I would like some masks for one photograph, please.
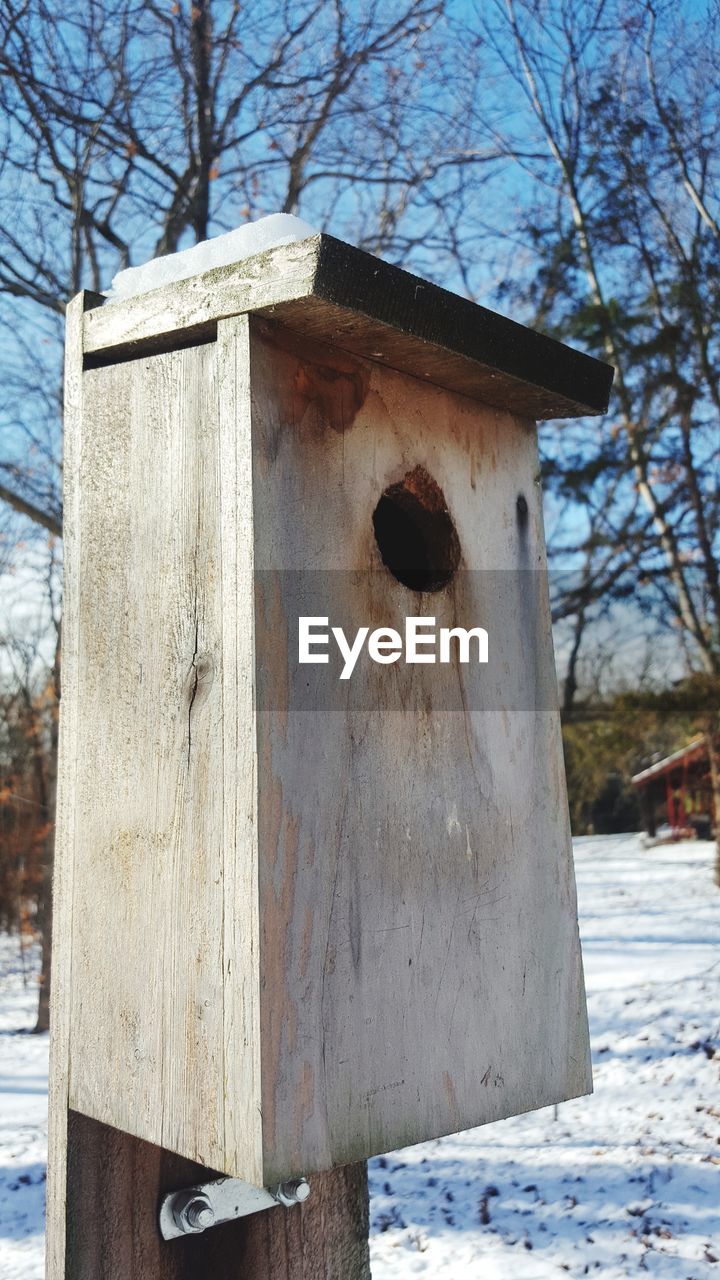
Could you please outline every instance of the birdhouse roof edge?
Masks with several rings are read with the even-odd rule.
[[[109,300],[86,291],[83,342],[86,367],[213,339],[219,320],[238,314],[255,313],[359,355],[505,410],[536,419],[598,415],[606,412],[614,371],[608,364],[323,232],[304,240],[274,247],[239,263],[221,267],[124,300]]]

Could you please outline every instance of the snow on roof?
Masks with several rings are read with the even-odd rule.
[[[319,233],[311,225],[294,215],[275,213],[241,226],[228,233],[211,238],[182,251],[156,258],[140,266],[127,268],[116,274],[107,295],[110,301],[122,300],[207,271],[216,267],[233,264],[280,245],[304,240]]]
[[[706,751],[706,737],[702,736],[678,751],[665,758],[658,761],[632,777],[631,781],[633,785],[640,786],[651,780],[668,772],[677,765],[686,761]]]

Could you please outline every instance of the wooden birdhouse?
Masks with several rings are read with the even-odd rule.
[[[62,1198],[64,1126],[68,1109],[259,1188],[583,1094],[592,1084],[549,611],[535,419],[602,413],[612,372],[599,362],[322,234],[125,301],[75,298],[68,319],[65,536],[66,573],[54,967],[53,1127],[55,1200]]]

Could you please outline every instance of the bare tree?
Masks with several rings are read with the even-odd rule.
[[[60,588],[55,540],[51,535],[41,562],[45,598],[29,608],[20,583],[13,603],[8,587],[5,591],[6,617],[0,637],[0,824],[3,830],[3,859],[0,868],[0,884],[9,880],[16,886],[15,921],[20,930],[30,920],[42,933],[43,962],[36,1031],[48,1029],[51,925],[50,883],[52,874],[53,824],[55,801],[59,690],[59,650]],[[0,916],[8,917],[7,902],[3,903],[0,891]]]
[[[451,194],[457,165],[443,144],[446,121],[435,92],[444,75],[440,45],[433,37],[443,9],[439,0],[373,0],[359,9],[345,0],[287,0],[250,9],[233,0],[196,0],[168,5],[146,0],[89,0],[76,11],[54,0],[8,0],[0,14],[0,215],[0,309],[10,337],[4,353],[5,402],[0,414],[0,497],[16,515],[16,537],[61,533],[60,359],[64,302],[82,286],[100,290],[118,267],[170,251],[273,209],[300,212],[322,227],[331,217],[335,228],[376,249],[398,246],[398,258],[442,220],[438,206],[424,196],[447,167],[446,191]],[[49,986],[49,866],[38,914],[45,940],[43,998]],[[403,238],[401,228],[414,201],[413,231]],[[54,787],[48,778],[48,806],[54,806]]]
[[[82,286],[100,290],[121,266],[181,247],[272,209],[300,212],[323,227],[331,217],[335,229],[378,249],[400,244],[400,257],[412,241],[441,222],[441,210],[423,196],[446,168],[449,196],[456,157],[449,154],[446,114],[439,109],[437,89],[446,74],[434,32],[441,19],[441,0],[374,1],[358,9],[344,1],[291,0],[251,9],[229,0],[196,0],[168,5],[145,0],[89,0],[77,12],[55,0],[8,0],[0,16],[0,100],[4,122],[0,151],[0,292],[7,322],[24,337],[33,358],[24,362],[24,377],[32,375],[36,329],[53,330],[56,362],[58,325],[66,300]],[[56,456],[48,457],[41,484],[18,449],[18,436],[35,437],[45,423],[57,424],[56,405],[41,404],[40,387],[58,386],[37,369],[35,397],[25,402],[21,422],[2,432],[7,443],[0,457],[0,497],[37,523],[58,531],[61,516]],[[413,232],[402,246],[401,226],[412,206]]]
[[[720,401],[718,397],[720,240],[718,232],[720,92],[714,71],[720,51],[720,16],[712,3],[688,11],[647,1],[628,7],[611,0],[497,0],[478,7],[472,31],[482,34],[484,57],[490,48],[505,92],[514,94],[512,106],[494,136],[513,168],[523,214],[512,231],[527,247],[525,277],[511,297],[521,297],[535,320],[557,335],[580,341],[616,366],[615,392],[608,420],[544,429],[545,469],[553,492],[569,504],[560,545],[571,546],[586,589],[567,601],[581,637],[589,605],[612,592],[639,591],[649,611],[686,637],[691,665],[713,679],[720,677],[720,495]],[[479,131],[487,117],[478,112]]]

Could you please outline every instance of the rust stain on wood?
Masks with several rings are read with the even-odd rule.
[[[340,369],[328,365],[300,364],[296,372],[294,382],[295,393],[304,413],[310,405],[314,407],[321,422],[341,433],[351,428],[367,394],[370,377],[368,369],[360,365],[353,369]]]
[[[328,428],[340,434],[351,429],[368,396],[372,371],[371,365],[342,351],[302,339],[286,329],[265,322],[258,325],[259,335],[264,343],[285,354],[293,366],[291,377],[278,384],[282,390],[281,411],[286,423],[301,424],[311,408],[315,423],[322,430]]]

